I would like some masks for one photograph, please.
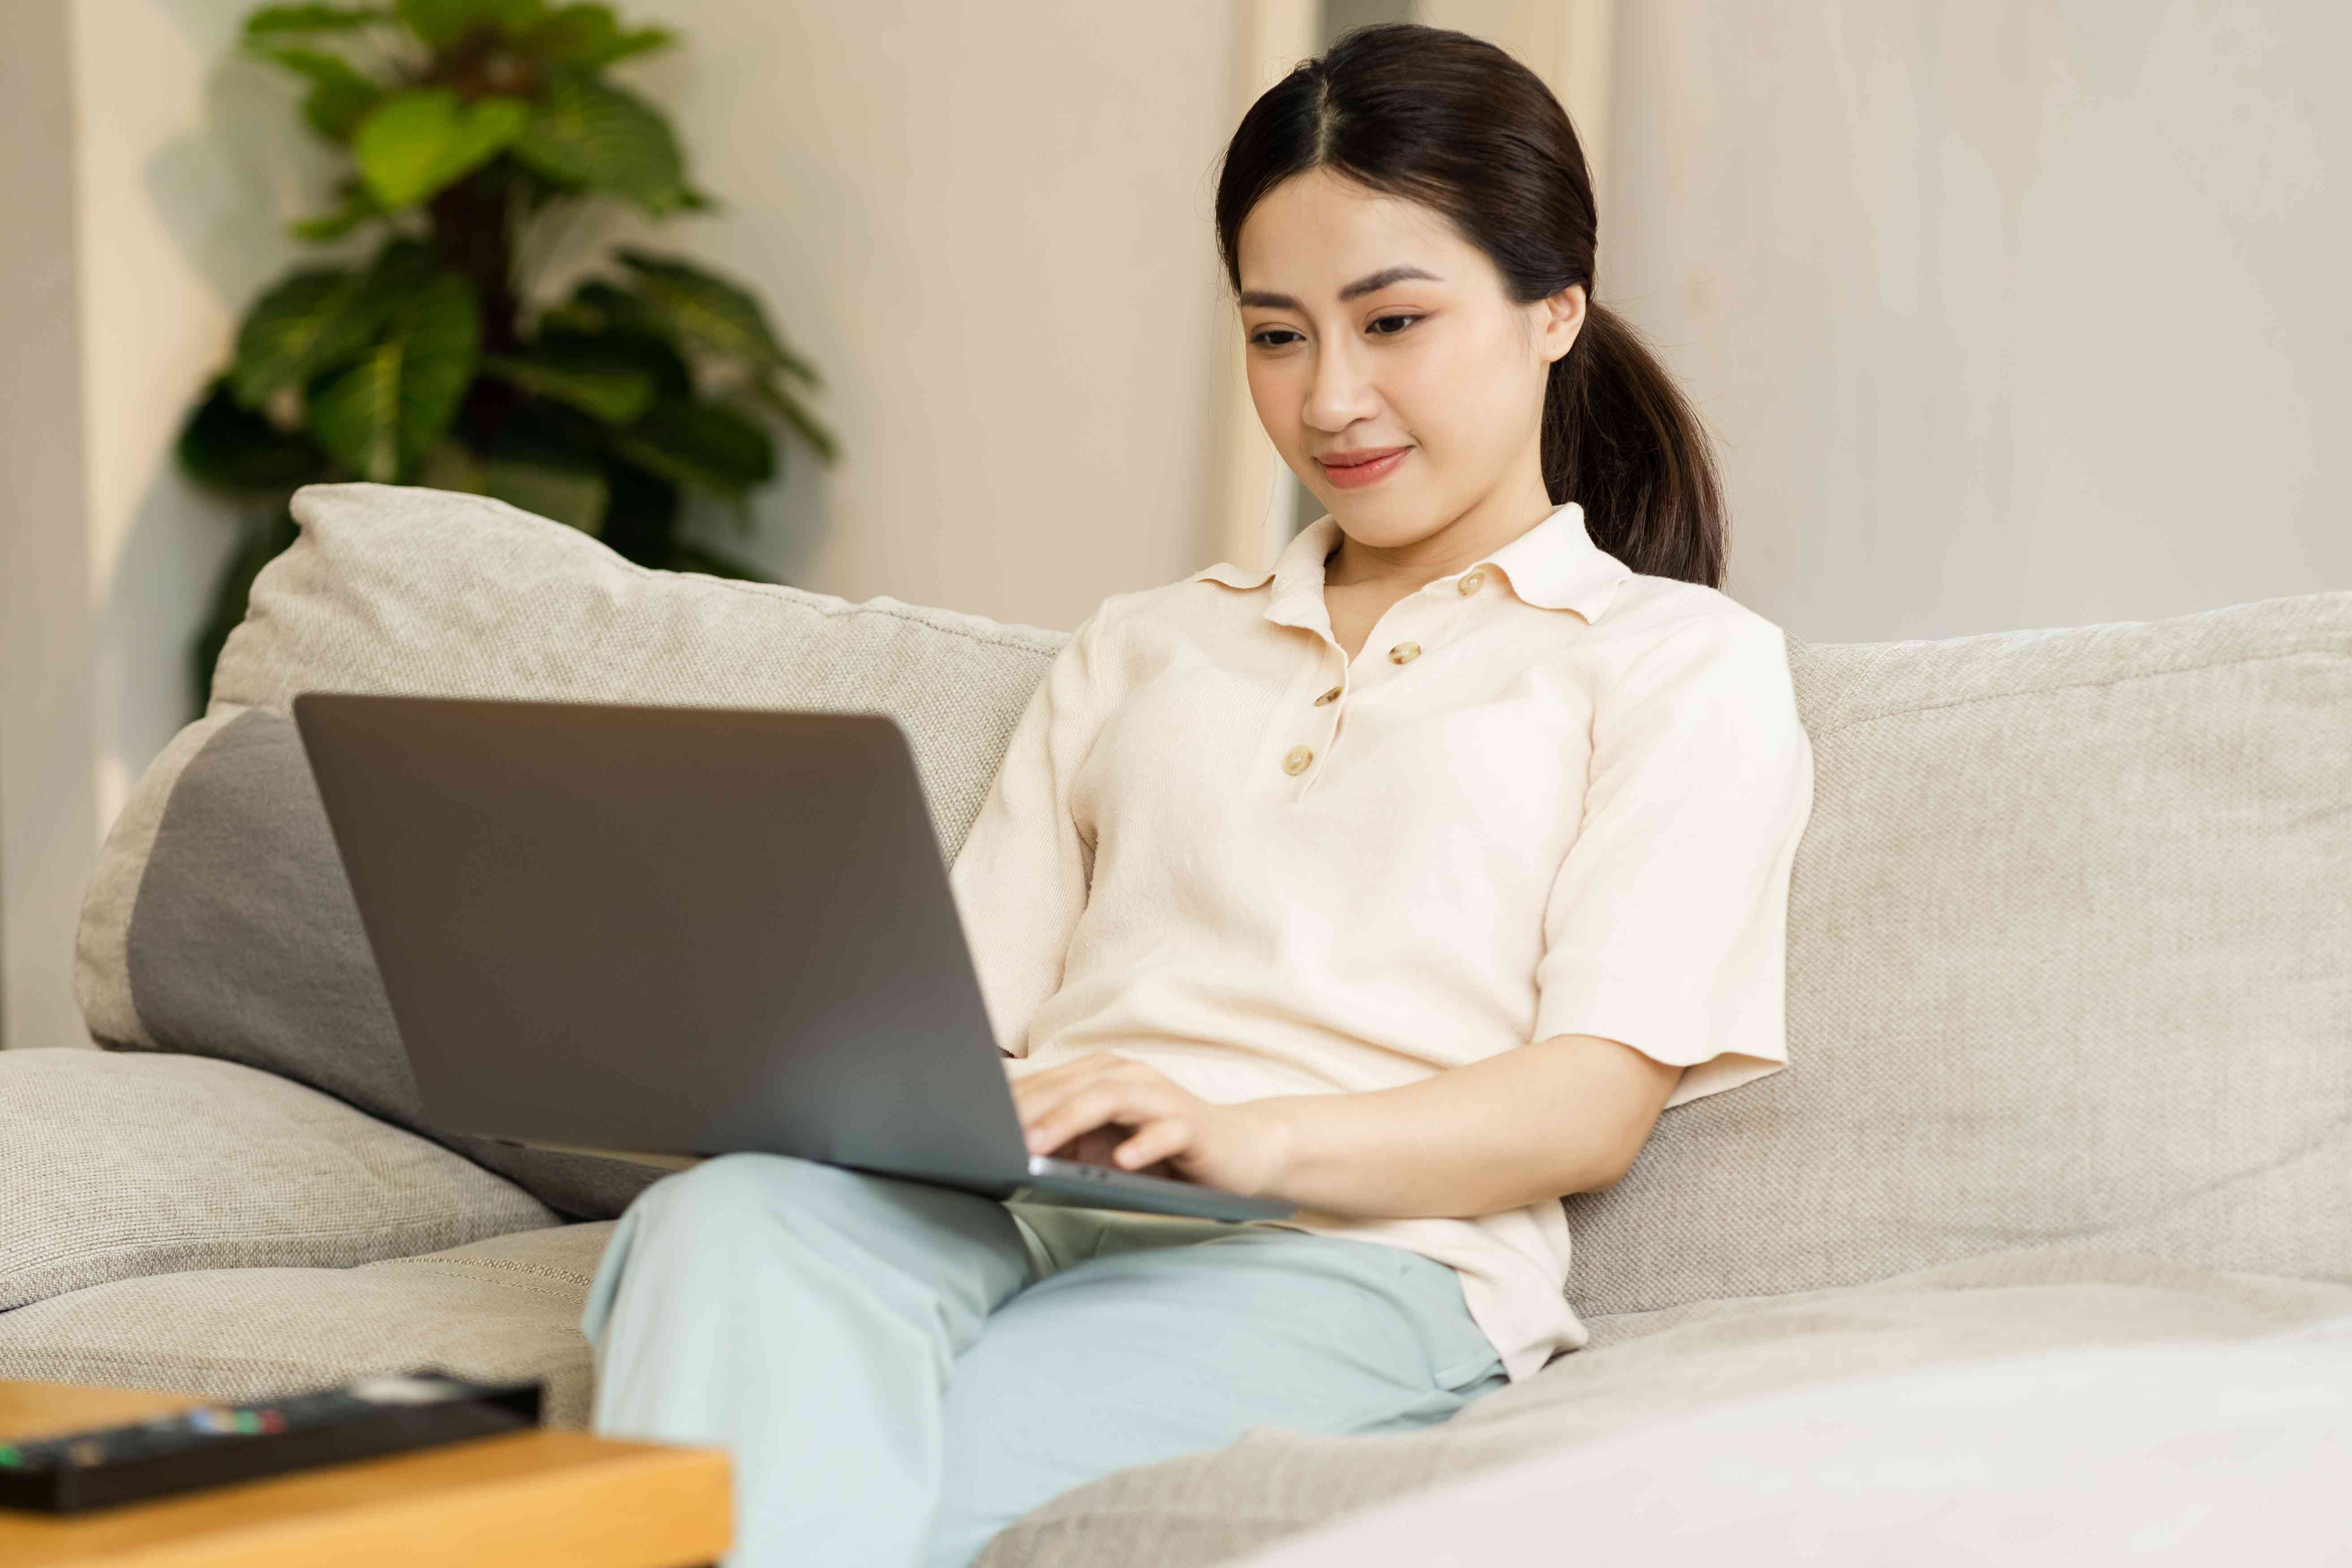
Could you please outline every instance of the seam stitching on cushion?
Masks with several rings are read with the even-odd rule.
[[[1035,628],[1036,637],[1000,636],[939,620],[917,608],[877,605],[870,601],[852,602],[844,600],[835,605],[810,605],[802,606],[830,617],[859,613],[882,615],[991,645],[1037,650],[1047,637],[1056,635],[1048,628]],[[782,589],[793,595],[809,594],[808,590],[792,588],[790,584],[749,583],[712,577],[708,582],[730,594],[763,600],[776,599],[774,590]],[[639,579],[657,579],[684,574],[649,568],[614,554],[620,564]]]
[[[1842,721],[1812,734],[1816,740],[1825,739],[1849,729],[1886,720],[2018,697],[2044,695],[2062,691],[2113,688],[2129,682],[2303,657],[2315,653],[2343,658],[2342,649],[2324,644],[2256,655],[2186,664],[2102,679],[2066,681],[2046,686],[2020,687],[1938,701],[1923,702]]]
[[[1045,627],[1033,628],[1034,636],[1002,636],[938,620],[914,606],[897,607],[842,600],[836,605],[813,605],[803,606],[830,618],[855,613],[878,614],[992,646],[1017,647],[1028,651],[1052,651],[1045,646],[1048,638],[1065,635]],[[730,594],[764,600],[775,599],[779,589],[794,595],[835,599],[835,595],[816,595],[789,584],[751,583],[709,576],[709,584]],[[611,555],[614,563],[639,580],[689,575],[643,566],[598,543],[596,548]],[[534,515],[503,504],[495,509],[478,505],[467,509],[511,525],[509,511],[527,518]],[[998,632],[1013,632],[1011,623],[993,623]]]
[[[414,1255],[378,1260],[386,1265],[417,1265],[457,1269],[478,1269],[499,1273],[509,1273],[584,1287],[591,1281],[591,1276],[581,1272],[488,1258],[457,1258],[434,1255]]]

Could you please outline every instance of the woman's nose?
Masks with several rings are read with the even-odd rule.
[[[1366,369],[1351,344],[1339,342],[1318,351],[1303,414],[1307,423],[1319,429],[1336,433],[1378,410],[1378,395]]]

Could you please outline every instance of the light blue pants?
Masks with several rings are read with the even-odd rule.
[[[1217,1447],[1258,1424],[1333,1435],[1433,1425],[1506,1379],[1493,1349],[1468,1315],[1454,1269],[1395,1247],[1282,1229],[1022,1205],[778,1155],[731,1153],[657,1181],[623,1215],[600,1264],[582,1321],[598,1366],[593,1428],[602,1434],[723,1446],[734,1459],[737,1534],[728,1568],[964,1568],[1001,1528],[1046,1500],[1114,1469]]]

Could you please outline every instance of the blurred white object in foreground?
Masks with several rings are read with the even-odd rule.
[[[1839,1568],[1956,1565],[2263,1563],[2267,1568],[2352,1568],[2352,1317],[2255,1340],[2070,1352],[1867,1380],[1739,1404],[1492,1470],[1347,1518],[1227,1565],[1234,1568],[1481,1568],[1486,1564],[1640,1563],[1646,1568],[1797,1562]]]

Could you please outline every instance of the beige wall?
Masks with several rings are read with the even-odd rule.
[[[9,192],[8,221],[0,226],[0,1047],[76,1043],[82,1036],[70,983],[69,923],[95,847],[93,622],[83,530],[83,472],[77,413],[80,375],[67,0],[14,0],[0,35],[0,188]]]
[[[665,239],[758,282],[792,336],[832,378],[823,406],[847,449],[831,471],[796,451],[785,485],[760,504],[762,552],[793,581],[856,598],[880,594],[1066,629],[1108,594],[1169,581],[1202,565],[1208,542],[1217,276],[1210,211],[1240,24],[1236,4],[1147,5],[1059,0],[993,5],[747,4],[747,0],[667,0],[637,8],[681,27],[690,47],[641,74],[677,114],[702,180],[730,204],[725,215],[676,225]]]
[[[1603,214],[1599,295],[1654,331],[1724,439],[1735,517],[1732,592],[1802,637],[1831,640],[1922,637],[2154,616],[2352,584],[2352,531],[2335,489],[2352,401],[2352,300],[2342,259],[2352,247],[2352,106],[2340,83],[2352,47],[2352,10],[2330,0],[1992,0],[1968,5],[1830,0],[1771,6],[1652,0],[1619,10],[1611,205]]]

